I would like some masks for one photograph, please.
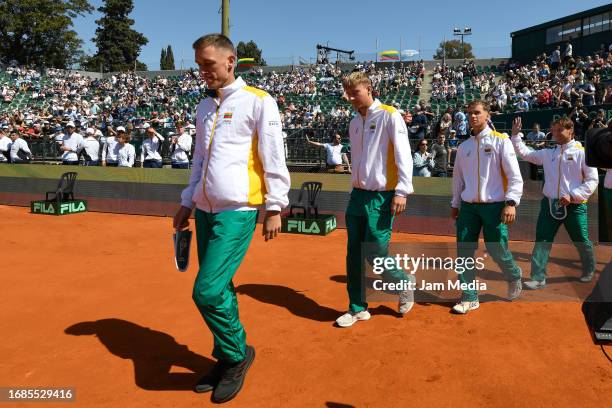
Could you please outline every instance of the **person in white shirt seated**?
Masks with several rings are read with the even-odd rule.
[[[344,168],[343,163],[347,163],[346,164],[350,173],[350,164],[347,155],[342,151],[346,149],[341,142],[341,137],[339,134],[335,134],[333,141],[333,143],[320,143],[311,141],[306,135],[306,140],[308,143],[318,147],[324,147],[326,151],[327,155],[326,159],[327,167],[328,171],[335,172],[344,173]]]
[[[164,139],[152,126],[145,124],[146,133],[146,137],[142,143],[140,160],[141,164],[141,167],[148,168],[162,168],[162,161],[161,150]]]
[[[135,150],[134,146],[129,143],[131,139],[129,135],[125,132],[118,132],[117,139],[117,144],[115,148],[116,152],[117,160],[117,167],[133,167],[135,158]]]
[[[527,134],[526,139],[527,141],[532,142],[531,146],[538,148],[544,147],[546,143],[547,138],[545,133],[540,130],[540,124],[534,121],[531,131]]]
[[[21,138],[19,133],[17,130],[13,130],[10,135],[12,141],[10,149],[10,159],[11,163],[18,164],[22,164],[29,163],[31,159],[32,155],[27,143],[24,139]]]

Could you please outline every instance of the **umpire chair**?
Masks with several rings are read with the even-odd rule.
[[[314,210],[315,217],[318,218],[318,209],[317,200],[322,188],[322,182],[307,181],[302,184],[298,198],[298,203],[290,205],[289,217],[292,217],[294,208],[302,209],[304,218],[310,218]]]
[[[77,176],[77,172],[67,172],[62,174],[57,187],[55,191],[50,191],[46,192],[46,201],[53,201],[57,202],[58,206],[64,201],[69,200],[75,200],[73,191],[75,183]]]

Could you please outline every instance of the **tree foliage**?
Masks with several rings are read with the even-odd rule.
[[[472,51],[472,47],[470,43],[464,42],[463,45],[463,52],[462,49],[462,45],[460,40],[450,40],[445,42],[443,40],[440,44],[433,58],[439,60],[443,59],[444,55],[444,49],[446,49],[445,59],[469,59],[474,58]]]
[[[160,70],[175,70],[175,66],[173,53],[172,48],[169,44],[167,48],[162,48],[161,52],[160,61]]]
[[[243,58],[254,58],[255,62],[255,65],[263,66],[267,65],[265,61],[262,57],[262,51],[260,50],[255,42],[252,40],[246,43],[242,42],[242,41],[238,43],[236,50],[238,59]]]
[[[174,60],[173,51],[171,45],[168,45],[166,53],[166,57],[167,63],[166,63],[168,71],[169,70],[175,70],[175,64]]]
[[[20,64],[28,64],[58,68],[68,68],[82,57],[82,42],[72,28],[74,17],[90,13],[94,8],[86,0],[0,0],[0,58],[7,62],[15,60]]]
[[[160,70],[165,70],[166,68],[166,49],[164,48],[161,49],[160,62]]]
[[[148,39],[142,34],[132,29],[135,20],[129,18],[129,14],[134,10],[133,0],[105,0],[104,4],[97,10],[102,13],[102,17],[95,22],[99,25],[93,40],[98,49],[97,53],[88,60],[86,64],[89,70],[108,72],[133,70],[136,64],[136,70],[146,70],[147,66],[137,60],[142,47],[148,43]]]

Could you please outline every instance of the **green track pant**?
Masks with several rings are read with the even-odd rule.
[[[501,215],[505,202],[485,203],[468,203],[462,201],[456,225],[457,229],[457,256],[473,258],[478,245],[479,234],[482,229],[487,250],[499,267],[507,280],[515,280],[521,278],[521,270],[516,264],[511,253],[508,248],[508,230],[506,225],[501,222]],[[469,284],[477,278],[474,268],[467,269],[459,275],[460,282]],[[462,296],[462,301],[473,301],[478,300],[478,290],[464,290]]]
[[[244,329],[239,319],[238,304],[232,279],[242,260],[248,248],[256,225],[258,211],[228,211],[217,213],[212,213],[196,210],[195,214],[199,263],[200,267],[195,282],[193,290],[193,299],[214,337],[213,356],[219,360],[232,363],[245,359],[246,337]]]
[[[587,207],[586,203],[578,204],[569,204],[567,207],[567,215],[565,219],[561,220],[557,220],[550,215],[548,198],[544,198],[541,202],[541,206],[536,229],[536,240],[532,255],[531,279],[541,281],[546,278],[546,267],[554,238],[560,226],[564,225],[573,243],[577,247],[582,264],[583,272],[585,274],[589,273],[595,269],[595,261],[593,249],[593,245],[588,236]]]
[[[363,257],[361,244],[368,243],[373,247],[367,251],[369,256],[388,256],[388,245],[392,231],[393,216],[390,209],[392,200],[394,196],[394,191],[381,192],[358,189],[353,189],[351,193],[349,203],[345,213],[345,218],[348,238],[347,243],[346,268],[347,274],[347,289],[349,297],[349,311],[358,312],[367,309],[368,305],[365,299],[364,277],[362,273]],[[382,275],[383,281],[396,282],[409,279],[402,270],[387,270]]]

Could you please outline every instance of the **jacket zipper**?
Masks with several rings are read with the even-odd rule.
[[[206,192],[206,184],[209,165],[211,157],[211,151],[213,139],[216,127],[217,120],[220,107],[219,104],[216,109],[215,118],[213,124],[212,130],[211,131],[211,135],[208,147],[208,158],[204,176],[203,185],[203,193],[209,205],[210,210],[211,214],[213,211],[213,207],[211,202]]]
[[[559,159],[558,172],[558,191],[557,198],[560,199],[560,190],[561,172],[561,163],[563,155],[563,146],[561,146],[561,151]]]
[[[364,154],[364,143],[365,123],[365,116],[362,120],[361,150],[361,155],[358,168],[357,169],[357,183],[359,189],[359,183],[360,181],[359,174]],[[366,116],[367,118],[367,113]]]
[[[480,153],[479,149],[480,141],[478,137],[476,135],[477,145],[476,153],[477,157],[477,197],[476,202],[480,204]]]

